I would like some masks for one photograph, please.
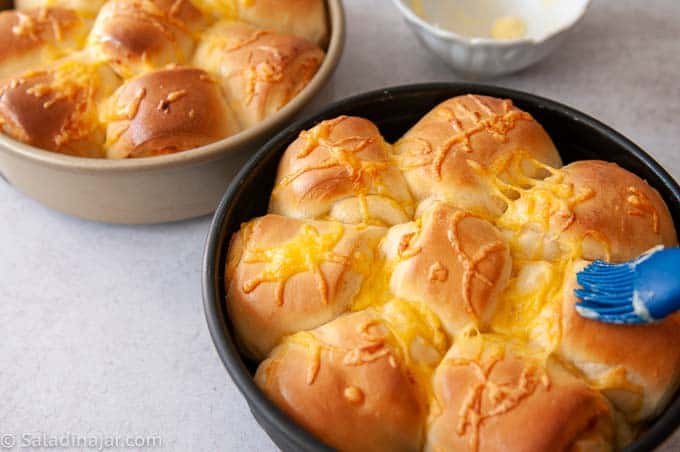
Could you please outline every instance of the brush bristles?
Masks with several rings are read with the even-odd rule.
[[[641,319],[636,313],[633,305],[634,287],[634,267],[628,263],[618,264],[612,264],[601,261],[596,261],[577,274],[577,281],[583,288],[575,290],[575,294],[582,300],[576,305],[576,309],[584,316],[610,323],[641,323]]]

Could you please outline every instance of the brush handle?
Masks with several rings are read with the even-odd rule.
[[[644,304],[651,316],[655,319],[662,319],[676,311],[680,310],[680,248],[670,248],[655,252],[638,264],[635,269],[635,289],[640,301]]]

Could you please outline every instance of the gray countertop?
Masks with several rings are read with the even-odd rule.
[[[276,449],[251,416],[245,403],[228,377],[215,352],[206,327],[201,304],[200,264],[209,218],[157,226],[129,227],[97,224],[74,219],[49,210],[0,182],[0,421],[0,447],[4,434],[29,435],[22,440],[44,441],[44,435],[161,436],[164,450],[190,451],[267,451]],[[498,84],[550,97],[589,113],[634,140],[655,157],[674,175],[680,178],[680,2],[673,0],[595,0],[584,21],[568,42],[547,60],[521,73],[494,81]],[[445,66],[421,48],[388,0],[347,0],[348,36],[345,54],[334,78],[307,112],[315,111],[329,101],[366,90],[404,83],[457,80]],[[676,434],[661,450],[679,450],[680,434]]]

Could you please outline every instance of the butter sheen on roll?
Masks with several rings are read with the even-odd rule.
[[[193,5],[190,0],[110,0],[102,8],[94,25],[88,45],[102,55],[116,70],[120,75],[126,78],[158,68],[170,63],[189,64],[195,45],[194,35],[203,27],[207,27],[206,18]]]
[[[287,337],[258,368],[255,380],[265,393],[285,412],[332,447],[349,452],[366,452],[378,450],[413,452],[421,450],[427,413],[424,393],[411,377],[394,337],[383,321],[373,312],[363,311],[343,316],[319,328]]]
[[[117,159],[135,157],[145,157],[173,153],[205,145],[236,133],[239,129],[236,119],[214,78],[204,71],[194,68],[179,67],[164,69],[146,74],[126,82],[106,103],[102,113],[103,121],[108,124],[106,145],[108,158]]]
[[[87,53],[81,52],[40,69],[29,71],[19,76],[6,80],[0,87],[0,122],[3,132],[14,138],[37,147],[61,153],[84,157],[103,157],[104,150],[105,125],[99,121],[100,104],[120,85],[120,80],[108,65],[97,60]]]
[[[9,10],[0,12],[0,80],[57,59],[81,48],[86,38],[89,28],[88,23],[72,11],[59,8],[39,8],[22,11]]]
[[[251,127],[280,110],[307,85],[316,72],[324,57],[324,52],[317,46],[302,38],[257,28],[242,22],[223,21],[216,24],[205,33],[194,56],[193,65],[218,74],[225,92],[243,127]]]

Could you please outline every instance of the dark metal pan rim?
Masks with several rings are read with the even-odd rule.
[[[450,92],[452,96],[462,93],[482,94],[513,99],[516,103],[530,104],[535,110],[549,111],[575,123],[580,123],[622,151],[653,174],[666,202],[680,210],[680,187],[667,172],[650,156],[631,141],[601,122],[575,109],[549,99],[519,91],[490,85],[471,83],[428,83],[397,86],[356,95],[333,103],[311,117],[297,121],[278,134],[255,153],[230,184],[217,209],[207,237],[203,263],[202,278],[204,309],[211,336],[219,356],[238,389],[246,399],[251,411],[256,419],[278,445],[291,450],[310,451],[330,451],[330,449],[296,423],[265,397],[256,385],[240,354],[228,325],[224,305],[219,289],[221,280],[219,259],[228,240],[224,226],[226,220],[235,214],[238,203],[250,189],[249,185],[257,176],[263,166],[276,156],[276,151],[294,140],[301,130],[308,129],[322,120],[334,117],[350,110],[360,112],[363,106],[379,103],[387,104],[405,98],[435,91]],[[652,450],[669,437],[680,424],[680,396],[675,399],[638,439],[626,448],[625,452],[636,452]],[[680,224],[678,216],[674,215],[675,224]]]

